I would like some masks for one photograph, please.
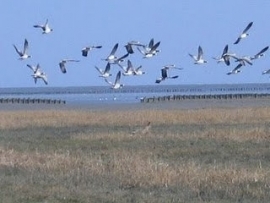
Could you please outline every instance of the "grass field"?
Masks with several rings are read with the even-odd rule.
[[[151,202],[211,202],[215,203],[248,202],[269,202],[270,196],[270,108],[263,108],[179,110],[163,110],[109,111],[111,112],[89,110],[85,111],[64,110],[52,111],[5,111],[0,113],[0,202],[60,202],[74,203],[79,202]],[[145,129],[147,122],[151,122],[149,129]]]

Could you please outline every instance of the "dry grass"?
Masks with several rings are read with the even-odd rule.
[[[97,111],[23,111],[1,112],[0,121],[0,199],[5,202],[175,202],[268,202],[270,195],[270,155],[269,151],[270,119],[270,108],[243,108],[241,109],[221,109],[177,110],[173,111],[165,110],[113,111],[109,112]],[[141,133],[131,134],[137,129],[143,129],[150,120],[152,125],[148,133]]]

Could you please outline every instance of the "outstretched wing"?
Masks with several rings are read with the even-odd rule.
[[[244,30],[243,33],[247,33],[247,32],[251,27],[253,24],[253,22],[250,22]]]

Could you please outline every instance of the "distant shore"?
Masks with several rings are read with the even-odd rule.
[[[265,98],[261,99],[261,98],[252,99],[254,98],[246,98],[242,99],[220,100],[210,99],[198,100],[172,101],[168,101],[152,103],[99,103],[101,104],[95,103],[75,103],[77,102],[62,104],[0,104],[0,111],[33,110],[132,110],[155,109],[165,110],[182,109],[191,109],[214,108],[234,108],[257,107],[269,107],[270,103],[269,99]]]

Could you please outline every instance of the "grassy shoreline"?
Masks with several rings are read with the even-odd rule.
[[[265,107],[248,108],[214,109],[156,110],[151,109],[131,111],[127,110],[115,111],[74,110],[8,111],[1,112],[0,123],[0,199],[5,202],[137,202],[268,202],[270,195],[270,150],[270,107]],[[145,131],[146,124],[151,121],[151,127]]]

